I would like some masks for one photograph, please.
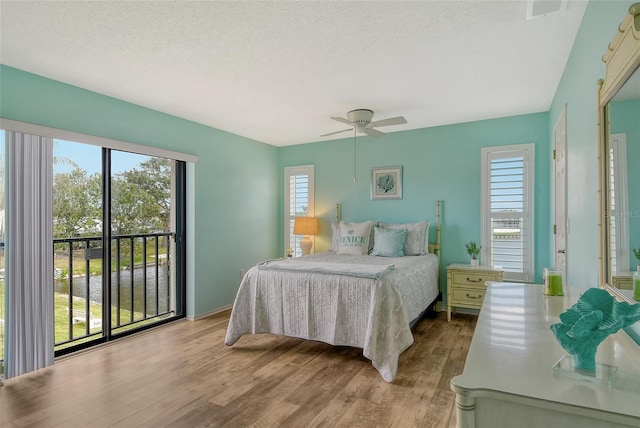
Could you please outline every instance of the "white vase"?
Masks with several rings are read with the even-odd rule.
[[[473,267],[477,267],[478,265],[478,259],[471,259],[471,266]]]

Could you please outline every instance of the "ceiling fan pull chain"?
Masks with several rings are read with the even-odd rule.
[[[356,129],[354,126],[354,174],[353,179],[354,183],[357,183],[357,176],[356,178],[357,172],[357,154],[356,135]]]

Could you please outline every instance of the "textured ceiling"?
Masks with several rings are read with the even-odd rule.
[[[586,1],[569,1],[565,10],[526,20],[527,3],[523,1],[478,0],[474,1],[387,1],[213,2],[164,1],[0,2],[0,63],[277,146],[347,137],[348,133],[323,138],[319,135],[346,128],[331,119],[357,107],[375,110],[374,120],[403,115],[409,123],[380,129],[389,132],[521,114],[548,111],[586,6]]]

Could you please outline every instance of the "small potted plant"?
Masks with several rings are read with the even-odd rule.
[[[632,250],[637,260],[637,271],[640,272],[640,248],[633,248]]]
[[[465,244],[465,245],[467,252],[471,258],[471,264],[474,268],[478,266],[478,257],[480,253],[482,247],[477,244],[476,242],[472,241],[469,242]]]

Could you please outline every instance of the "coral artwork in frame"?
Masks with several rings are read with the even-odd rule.
[[[402,199],[402,166],[397,166],[393,167],[384,167],[372,168],[371,195],[371,200],[386,199]]]

